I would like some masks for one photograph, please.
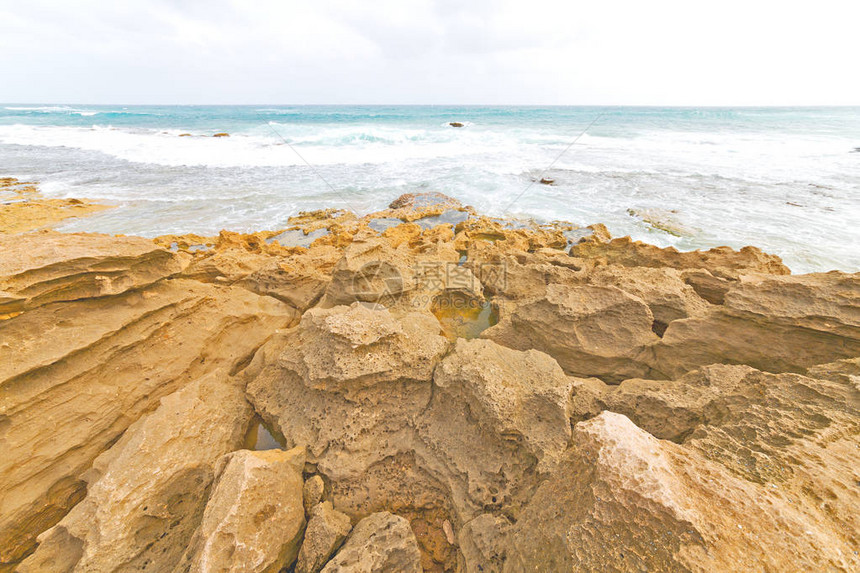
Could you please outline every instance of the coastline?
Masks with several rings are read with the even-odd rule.
[[[0,463],[0,487],[8,493],[0,513],[0,570],[37,571],[49,564],[98,569],[145,564],[157,570],[197,570],[205,559],[228,563],[217,533],[229,531],[228,548],[265,569],[291,566],[328,572],[379,554],[393,571],[472,571],[590,569],[858,569],[857,476],[860,425],[860,274],[838,272],[792,275],[779,258],[752,247],[685,252],[611,236],[603,225],[537,224],[490,218],[441,194],[402,195],[386,209],[363,217],[336,208],[299,214],[278,231],[141,238],[44,230],[54,222],[106,208],[102,205],[24,200],[44,213],[33,219],[13,203],[0,210],[0,351],[4,458]],[[265,452],[243,449],[248,434],[263,426],[281,445]],[[269,509],[274,491],[282,505]]]

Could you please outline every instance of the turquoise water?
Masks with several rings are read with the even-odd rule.
[[[301,210],[338,206],[364,212],[380,209],[404,192],[441,191],[492,215],[568,220],[581,225],[604,221],[613,233],[683,249],[754,244],[781,256],[795,272],[837,269],[860,271],[860,151],[860,108],[656,108],[417,106],[79,106],[0,104],[0,175],[39,180],[47,196],[88,197],[116,204],[117,209],[63,225],[65,230],[154,235],[187,232],[213,234],[223,228],[242,231],[282,228],[287,218]],[[553,163],[545,175],[556,181],[552,186],[532,184]],[[567,147],[596,118],[596,123],[573,146]],[[211,138],[217,132],[230,132],[230,138]],[[466,124],[462,129],[448,126],[452,120]]]

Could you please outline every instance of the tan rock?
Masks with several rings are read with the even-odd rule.
[[[21,572],[50,570],[99,571],[148,567],[157,570],[169,570],[179,559],[203,513],[207,495],[214,476],[214,464],[220,456],[240,446],[252,412],[237,383],[216,372],[163,399],[155,412],[133,424],[113,447],[97,459],[87,477],[88,489],[86,497],[54,527],[41,535],[37,551],[19,566]]]
[[[85,217],[111,207],[86,199],[49,199],[42,196],[36,183],[19,181],[13,178],[1,178],[7,183],[0,183],[0,199],[6,199],[8,194],[15,200],[0,202],[0,238],[5,234],[12,235],[50,227],[69,218]]]
[[[692,450],[650,436],[620,414],[606,413],[575,426],[574,446],[553,477],[542,484],[510,534],[504,571],[541,570],[685,570],[702,571],[854,569],[859,560],[840,533],[810,518],[779,491],[742,480]]]
[[[303,505],[306,516],[310,517],[313,508],[323,500],[325,492],[325,487],[324,480],[320,476],[315,474],[306,480],[303,485]]]
[[[385,512],[380,512],[371,515],[361,520],[353,529],[343,546],[326,566],[321,570],[325,573],[421,573],[420,555],[416,541],[408,522],[401,517]]]
[[[568,406],[573,380],[566,376],[555,360],[545,354],[533,350],[522,352],[499,346],[490,340],[461,340],[435,370],[433,400],[417,423],[418,432],[426,446],[425,463],[442,463],[448,470],[448,484],[451,489],[454,504],[460,515],[470,516],[486,507],[508,506],[515,508],[537,483],[541,475],[550,472],[568,445],[570,430]]]
[[[65,234],[53,232],[43,232],[16,236],[0,237],[0,310],[0,314],[22,311],[53,302],[70,301],[85,298],[120,294],[129,290],[146,286],[182,270],[187,261],[155,245],[151,240],[137,237],[116,237],[93,234]]]
[[[672,247],[662,248],[632,240],[628,236],[605,242],[584,242],[573,246],[570,250],[571,255],[578,258],[598,260],[606,264],[634,267],[638,266],[651,267],[666,267],[678,269],[706,269],[716,276],[727,278],[736,278],[740,275],[758,273],[780,275],[790,274],[789,270],[777,256],[764,253],[758,248],[748,246],[736,251],[728,247],[719,247],[704,251],[680,252]]]
[[[718,363],[746,364],[770,372],[803,372],[810,366],[860,355],[860,275],[835,272],[827,273],[745,280],[738,283],[726,293],[723,305],[714,307],[704,316],[676,321],[671,324],[654,350],[653,367],[666,377],[674,378],[703,365]]]
[[[296,573],[318,573],[339,548],[352,528],[349,516],[333,509],[331,502],[326,501],[318,504],[312,510],[295,569]]]
[[[641,355],[645,347],[659,340],[652,330],[654,318],[649,307],[639,299],[628,294],[615,287],[554,285],[548,285],[546,297],[520,305],[508,316],[501,319],[498,325],[485,331],[481,336],[516,349],[534,348],[553,356],[568,374],[584,377],[595,377],[614,382],[648,373],[649,368]]]
[[[335,508],[355,518],[388,507],[410,515],[410,519],[427,519],[434,524],[443,507],[444,492],[439,483],[417,467],[413,450],[415,439],[410,422],[426,408],[431,398],[433,370],[450,344],[439,332],[439,323],[430,313],[407,313],[398,317],[387,310],[355,303],[351,306],[308,310],[297,328],[276,336],[262,348],[246,371],[248,394],[257,411],[285,436],[288,444],[308,445],[309,459],[327,479]],[[436,535],[434,526],[428,537]]]
[[[247,573],[277,572],[296,561],[305,525],[305,518],[302,503],[302,474],[305,457],[304,448],[298,447],[288,451],[278,450],[257,451],[241,450],[227,454],[218,461],[216,468],[216,478],[200,524],[183,558],[184,564],[176,570],[196,573],[233,571]]]
[[[618,266],[599,266],[588,274],[588,283],[600,286],[614,286],[640,299],[647,304],[654,317],[652,329],[660,336],[671,321],[679,319],[703,315],[709,307],[708,303],[700,297],[692,287],[685,283],[680,272],[671,268],[634,267],[630,268]]]
[[[464,525],[458,538],[463,560],[462,569],[468,573],[496,573],[502,571],[506,558],[506,536],[510,530],[511,522],[503,516],[486,513],[476,517]]]
[[[0,324],[0,420],[3,455],[0,459],[0,487],[9,494],[0,498],[0,562],[12,562],[34,547],[36,535],[55,524],[85,494],[82,476],[94,459],[114,442],[136,419],[156,408],[159,399],[183,387],[187,383],[219,368],[231,373],[242,368],[251,354],[276,328],[288,326],[296,319],[293,309],[273,299],[260,297],[243,289],[206,285],[192,281],[172,280],[115,295],[40,306]]]

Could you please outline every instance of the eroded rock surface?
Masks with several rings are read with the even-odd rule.
[[[386,512],[379,512],[371,515],[361,520],[352,531],[343,546],[329,563],[321,570],[325,573],[421,573],[420,557],[418,547],[408,522],[404,519]]]
[[[0,237],[0,571],[156,570],[161,571],[433,571],[677,570],[704,571],[858,570],[860,429],[860,277],[839,272],[792,276],[778,258],[753,248],[683,252],[610,237],[605,227],[489,219],[443,195],[405,195],[384,211],[360,217],[337,209],[301,213],[274,231],[140,238],[46,232]],[[278,438],[266,446],[247,440],[252,415]]]
[[[87,495],[58,524],[40,536],[38,550],[19,567],[20,571],[59,571],[170,570],[179,560],[203,514],[217,459],[242,444],[244,426],[250,421],[251,410],[238,384],[221,372],[215,372],[162,399],[159,408],[152,414],[131,425],[115,445],[96,459],[87,475]]]
[[[215,472],[217,476],[200,523],[183,558],[183,563],[175,570],[195,573],[234,572],[260,573],[279,571],[296,559],[305,525],[305,518],[302,500],[302,472],[305,460],[304,448],[298,447],[288,451],[277,450],[257,451],[240,450],[226,455],[217,462]]]

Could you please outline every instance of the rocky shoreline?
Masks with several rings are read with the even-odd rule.
[[[300,214],[279,232],[143,238],[54,232],[16,224],[0,236],[0,571],[469,571],[670,570],[715,571],[857,570],[860,521],[860,275],[838,272],[792,275],[779,258],[754,248],[680,252],[611,236],[602,225],[582,227],[489,219],[443,195],[403,195],[382,212],[362,217],[336,209]]]

